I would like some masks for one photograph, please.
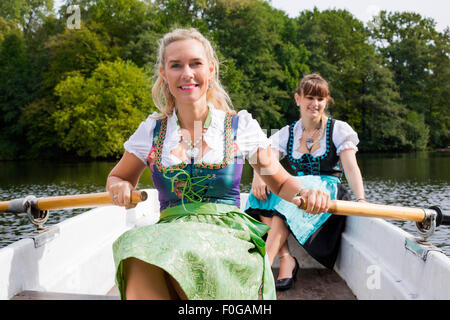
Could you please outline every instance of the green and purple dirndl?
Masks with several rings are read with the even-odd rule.
[[[154,132],[155,142],[148,158],[148,164],[151,170],[154,185],[158,190],[161,210],[159,222],[154,225],[143,226],[126,232],[113,243],[114,258],[117,269],[116,280],[122,299],[126,298],[123,268],[123,260],[132,257],[136,258],[161,268],[175,278],[189,299],[276,299],[274,281],[262,238],[269,228],[241,211],[239,207],[240,192],[239,187],[243,163],[243,159],[238,159],[234,148],[233,133],[235,138],[238,118],[228,114],[225,123],[225,160],[220,164],[186,164],[170,167],[163,167],[161,163],[161,151],[165,136],[166,120],[158,121]]]

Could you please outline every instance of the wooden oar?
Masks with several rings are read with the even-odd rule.
[[[33,204],[37,210],[43,211],[50,210],[75,208],[98,207],[96,206],[113,205],[108,192],[103,192],[101,193],[84,194],[74,195],[60,196],[36,198],[32,199]],[[6,201],[0,201],[0,212],[25,213],[30,205],[27,200],[28,197]],[[147,199],[147,193],[144,191],[133,191],[131,195],[131,203],[136,204]]]
[[[375,204],[371,203],[356,202],[339,200],[331,200],[330,207],[328,212],[336,215],[357,216],[379,218],[406,221],[413,221],[421,223],[427,220],[429,215],[427,211],[433,210],[436,214],[436,226],[441,225],[450,225],[450,216],[442,213],[439,207],[435,206],[427,209],[396,206]],[[300,207],[306,210],[307,202],[303,199],[303,201]]]

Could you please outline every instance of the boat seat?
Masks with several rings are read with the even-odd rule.
[[[52,292],[34,291],[30,290],[26,290],[21,292],[10,299],[13,300],[119,300],[119,296],[109,295],[102,295],[82,294],[68,293]]]

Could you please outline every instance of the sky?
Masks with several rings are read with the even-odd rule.
[[[345,9],[350,12],[358,19],[366,23],[368,21],[381,10],[392,11],[412,11],[418,13],[424,17],[433,18],[437,24],[435,28],[439,31],[443,31],[446,27],[450,26],[450,1],[448,0],[359,0],[312,0],[308,1],[300,0],[271,0],[272,7],[283,10],[291,17],[299,16],[299,12],[306,9],[311,10],[316,6],[321,11],[327,9]]]

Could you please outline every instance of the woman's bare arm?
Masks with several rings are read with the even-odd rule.
[[[355,151],[352,149],[346,149],[340,152],[340,159],[342,163],[345,175],[350,187],[355,195],[356,199],[365,199],[365,194],[362,176],[357,162]]]
[[[287,201],[288,201],[300,206],[301,199],[294,196],[300,191],[301,196],[306,200],[308,205],[306,211],[310,213],[316,214],[327,211],[329,207],[329,203],[330,199],[329,194],[320,190],[305,189],[301,183],[287,172],[278,161],[275,152],[269,147],[264,149],[260,147],[258,150],[250,160],[251,165],[256,172],[275,194]]]
[[[131,198],[131,191],[135,189],[142,174],[145,168],[145,164],[133,154],[125,151],[121,159],[111,171],[108,176],[106,185],[106,189],[109,193],[114,204],[121,206],[132,207],[130,206]]]

